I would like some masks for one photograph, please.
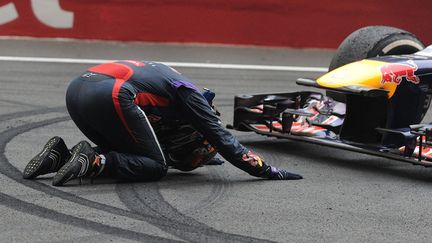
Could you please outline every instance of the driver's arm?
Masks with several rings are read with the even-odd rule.
[[[204,97],[196,90],[185,87],[179,87],[177,90],[180,99],[185,118],[214,146],[215,146],[220,154],[233,165],[254,176],[272,179],[300,179],[303,177],[265,164],[259,156],[255,155],[241,144],[232,134],[223,127],[219,119],[214,113],[212,109]]]

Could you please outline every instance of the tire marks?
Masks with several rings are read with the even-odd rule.
[[[28,107],[37,108],[41,108],[41,106],[32,104],[30,104],[18,101],[11,100],[5,99],[0,99],[0,102],[7,103],[15,105],[25,106]]]
[[[22,173],[9,162],[5,155],[5,148],[7,143],[18,135],[36,128],[52,124],[69,120],[69,116],[63,116],[42,121],[27,124],[9,129],[0,133],[0,172],[6,176],[25,186],[68,201],[91,208],[104,211],[108,213],[142,221],[147,222],[163,230],[189,242],[201,242],[205,241],[220,242],[266,242],[263,240],[245,236],[227,233],[216,230],[206,225],[180,213],[168,203],[163,198],[156,183],[146,185],[145,190],[137,190],[133,187],[143,184],[117,184],[117,192],[125,205],[133,211],[130,211],[86,199],[78,196],[52,187],[36,181],[31,181],[22,179]],[[0,192],[0,203],[6,206],[17,210],[53,220],[61,223],[68,224],[127,239],[152,242],[167,241],[173,241],[170,239],[159,237],[111,226],[89,220],[63,214],[47,208],[25,202],[12,196]],[[5,120],[28,116],[27,112],[19,112],[6,115],[0,117],[0,120]],[[51,112],[62,111],[65,107],[62,107],[42,109],[38,111],[33,111],[30,115],[42,114]],[[206,200],[211,203],[218,199],[223,193],[223,189],[216,189],[216,193]],[[205,207],[205,201],[200,207]]]
[[[67,113],[66,107],[62,106],[58,107],[48,108],[45,108],[36,110],[24,111],[17,112],[5,114],[1,116],[0,117],[0,121],[5,121],[22,117],[26,117],[40,114],[44,114],[54,112]]]
[[[151,215],[154,217],[163,218],[172,222],[168,225],[159,225],[163,230],[177,236],[190,242],[270,242],[264,240],[240,235],[230,234],[216,230],[196,220],[181,213],[163,198],[156,183],[146,183],[144,184],[118,184],[116,190],[122,202],[132,211],[136,213],[142,213]]]
[[[0,193],[0,204],[19,211],[29,214],[41,217],[50,219],[60,223],[66,224],[78,227],[88,230],[93,230],[98,232],[123,238],[137,241],[152,242],[165,242],[169,241],[174,242],[174,241],[165,238],[154,236],[110,226],[98,223],[73,216],[65,214],[43,207],[26,202],[2,193]]]
[[[194,206],[190,208],[185,211],[186,214],[193,212],[200,211],[205,209],[213,205],[222,200],[226,197],[227,192],[231,188],[231,184],[229,180],[226,179],[226,176],[222,175],[221,174],[220,170],[217,169],[212,166],[207,166],[208,169],[210,173],[209,174],[211,177],[213,182],[211,192],[209,196],[200,201]]]
[[[60,213],[53,210],[36,205],[28,203],[18,199],[2,193],[0,193],[0,203],[8,207],[24,212],[66,224],[72,225],[86,229],[91,229],[95,231],[127,239],[142,241],[157,242],[161,242],[172,241],[172,240],[160,237],[153,236],[146,234],[110,226],[84,219]],[[11,129],[0,133],[0,172],[10,178],[22,184],[39,191],[86,206],[95,205],[91,208],[100,209],[106,206],[85,199],[85,203],[80,202],[84,199],[48,186],[38,182],[22,179],[22,173],[10,164],[5,155],[5,148],[8,141],[20,134],[35,128],[69,120],[69,117],[59,117],[43,121],[29,124],[28,124]]]

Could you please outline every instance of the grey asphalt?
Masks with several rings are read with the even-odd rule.
[[[264,157],[268,163],[303,175],[305,179],[297,181],[267,181],[253,178],[228,163],[218,166],[207,166],[188,173],[172,170],[162,181],[151,183],[120,183],[109,179],[97,180],[92,184],[85,179],[80,186],[76,180],[63,187],[51,187],[51,174],[36,180],[22,180],[21,173],[26,164],[52,135],[61,135],[70,147],[84,138],[68,117],[64,100],[65,91],[69,81],[86,69],[90,64],[72,64],[0,61],[0,242],[153,242],[157,241],[214,242],[431,242],[432,170],[386,159],[317,146],[264,137],[250,133],[234,132],[242,143]],[[140,59],[171,62],[218,63],[326,67],[334,53],[330,50],[299,50],[291,49],[165,44],[119,43],[104,43],[88,41],[10,40],[0,40],[1,56],[17,56],[98,59]],[[300,77],[317,77],[320,73],[275,71],[231,70],[199,68],[177,68],[199,86],[211,88],[217,93],[216,104],[221,112],[223,123],[232,123],[233,99],[235,94],[299,90],[294,81]]]

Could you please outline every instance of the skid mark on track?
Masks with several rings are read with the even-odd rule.
[[[210,166],[207,166],[208,169],[210,173],[209,174],[214,182],[212,185],[212,189],[210,195],[202,200],[201,200],[194,206],[186,210],[185,213],[186,214],[198,211],[202,211],[211,206],[222,200],[226,197],[228,192],[231,187],[231,182],[223,175],[221,175],[220,169],[214,168]]]
[[[34,108],[40,108],[43,106],[38,105],[30,104],[22,102],[12,100],[4,99],[0,99],[0,102],[12,104],[17,105],[26,106]]]
[[[171,215],[160,214],[161,210],[154,212],[148,212],[139,210],[134,212],[89,200],[78,196],[49,186],[39,182],[22,179],[22,173],[9,162],[5,155],[5,147],[8,142],[18,135],[36,128],[52,124],[69,120],[69,118],[65,116],[27,124],[4,131],[0,133],[0,172],[19,183],[34,189],[45,193],[74,203],[121,216],[123,216],[147,222],[167,232],[176,232],[178,237],[190,241],[194,241],[191,239],[211,239],[217,242],[265,242],[264,240],[238,235],[221,232],[201,223],[187,224],[179,224],[173,221],[173,216],[183,216],[175,213],[176,209],[165,202],[162,209],[172,208]],[[161,239],[164,241],[170,241],[170,239],[162,238],[140,233],[102,224],[84,219],[76,219],[85,225],[92,224],[91,229],[103,233],[109,230],[112,235],[129,239],[137,239],[136,237],[142,237],[138,239],[148,239],[150,241],[158,241]],[[66,217],[60,214],[56,214],[56,211],[31,204],[25,204],[25,208],[14,208],[24,212],[33,210],[36,215],[44,215],[45,217],[55,221],[63,220],[63,223],[68,224],[69,222]],[[1,202],[7,206],[12,207],[14,202],[22,201],[9,195],[2,196]],[[138,197],[132,195],[132,199],[128,198],[122,198],[128,202],[133,201]],[[13,118],[23,117],[24,113],[20,114],[16,113]],[[157,189],[152,195],[162,197]],[[44,114],[45,110],[34,113],[40,114]],[[138,201],[143,201],[140,196]],[[33,205],[33,208],[27,208]]]
[[[110,226],[84,219],[60,213],[50,209],[36,205],[28,203],[8,195],[0,193],[0,203],[13,209],[59,222],[72,225],[86,229],[90,229],[102,233],[116,236],[127,239],[136,240],[145,240],[157,242],[165,242],[170,239],[153,236],[146,234]],[[69,120],[69,117],[60,117],[39,122],[28,124],[5,131],[0,133],[0,172],[19,183],[23,184],[37,190],[42,191],[48,194],[56,196],[55,194],[50,191],[48,186],[23,179],[21,172],[11,165],[4,154],[6,145],[12,138],[22,133],[35,128],[63,121]],[[42,188],[46,190],[39,190]]]
[[[136,213],[140,213],[149,214],[155,217],[160,217],[169,220],[171,224],[159,226],[165,231],[188,241],[189,242],[271,242],[265,240],[222,232],[214,229],[196,220],[181,213],[166,201],[160,193],[158,185],[155,183],[136,183],[132,184],[118,184],[116,190],[122,202],[131,210]],[[188,231],[178,231],[185,227]]]
[[[59,106],[61,107],[46,108],[35,110],[26,111],[22,111],[18,112],[5,114],[1,116],[0,117],[0,121],[5,121],[18,118],[31,116],[36,115],[49,113],[54,112],[68,113],[65,106]]]
[[[153,236],[133,231],[123,229],[106,225],[88,220],[65,214],[43,207],[26,202],[5,194],[0,192],[0,204],[19,211],[29,214],[52,220],[61,223],[71,225],[82,228],[88,230],[93,230],[98,232],[123,238],[132,240],[150,242],[180,242],[160,237]]]

